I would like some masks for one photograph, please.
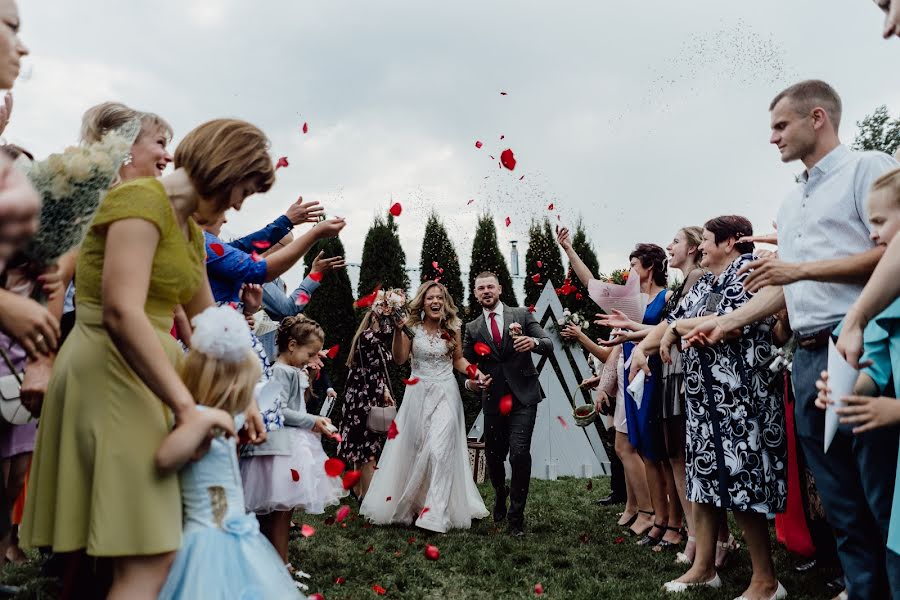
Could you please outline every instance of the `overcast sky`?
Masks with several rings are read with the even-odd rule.
[[[115,2],[94,0],[20,0],[23,40],[31,48],[30,72],[17,83],[15,112],[6,136],[42,157],[76,141],[82,111],[99,101],[116,100],[162,115],[174,125],[177,140],[207,119],[233,115],[257,124],[271,137],[273,156],[288,156],[290,163],[268,194],[251,198],[225,227],[241,234],[266,224],[299,195],[324,202],[328,214],[349,219],[342,237],[350,260],[360,260],[363,238],[375,214],[387,210],[392,198],[405,207],[398,224],[409,264],[418,264],[424,222],[432,208],[442,216],[466,268],[477,214],[488,210],[495,218],[505,254],[511,239],[526,240],[530,219],[547,215],[569,224],[582,215],[604,271],[624,266],[635,242],[667,244],[678,227],[730,212],[749,216],[758,232],[768,232],[778,205],[803,167],[782,164],[769,138],[767,103],[786,85],[803,78],[822,78],[833,84],[844,99],[843,141],[853,142],[855,122],[881,104],[900,111],[900,83],[895,72],[900,42],[880,39],[882,15],[871,1],[803,0],[646,2],[486,0],[474,2],[303,0],[173,0]],[[514,172],[498,168],[499,152],[511,147],[518,161]]]

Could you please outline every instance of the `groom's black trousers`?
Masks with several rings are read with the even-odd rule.
[[[508,518],[511,525],[522,525],[524,521],[524,512],[530,483],[532,460],[530,450],[532,434],[536,419],[537,405],[524,406],[514,398],[512,411],[507,415],[484,413],[487,468],[492,485],[499,496],[505,495],[506,476],[504,463],[508,453],[511,466],[510,499]]]

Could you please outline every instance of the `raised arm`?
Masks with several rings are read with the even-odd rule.
[[[567,228],[560,228],[558,235],[558,242],[565,252],[568,258],[571,268],[583,285],[587,286],[589,281],[595,277],[574,250],[569,236],[569,232]]]
[[[763,288],[741,307],[727,314],[703,321],[682,336],[690,345],[699,344],[713,345],[723,340],[728,333],[739,331],[746,326],[777,313],[786,307],[783,289],[781,286],[769,286]]]
[[[266,281],[271,281],[290,269],[312,246],[317,240],[337,236],[347,223],[341,218],[335,218],[319,223],[308,231],[298,237],[284,248],[269,254],[266,258]]]

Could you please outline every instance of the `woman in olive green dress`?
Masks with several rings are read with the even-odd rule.
[[[78,291],[76,325],[58,355],[43,406],[21,534],[23,546],[53,548],[57,553],[85,549],[89,556],[114,558],[113,582],[108,599],[156,598],[181,540],[181,504],[177,475],[160,476],[154,468],[153,455],[172,425],[195,419],[194,401],[176,373],[183,354],[170,334],[174,306],[181,303],[190,317],[213,304],[205,269],[204,237],[198,225],[215,220],[228,208],[239,210],[246,196],[269,190],[275,178],[266,135],[246,122],[220,119],[193,129],[178,146],[174,158],[175,172],[160,179],[141,178],[113,189],[102,203],[82,246],[77,268]],[[265,435],[255,406],[248,423],[252,441]]]

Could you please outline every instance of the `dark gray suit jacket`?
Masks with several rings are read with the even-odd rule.
[[[496,346],[483,313],[475,320],[466,324],[463,346],[464,357],[471,363],[476,363],[481,371],[492,378],[490,393],[485,395],[483,402],[483,408],[486,414],[497,414],[499,410],[499,399],[510,392],[522,404],[528,406],[537,404],[542,400],[537,372],[534,366],[529,352],[515,352],[513,345],[513,340],[509,333],[509,325],[514,322],[521,324],[524,336],[535,338],[539,342],[532,352],[543,355],[553,352],[553,343],[527,308],[511,307],[503,305],[504,328],[501,332],[502,337],[501,348]],[[492,351],[488,356],[479,356],[475,351],[474,347],[477,342],[485,343]]]

